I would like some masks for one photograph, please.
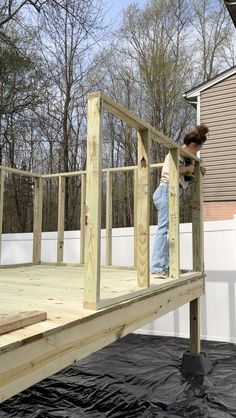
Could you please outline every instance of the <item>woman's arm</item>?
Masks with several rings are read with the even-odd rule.
[[[189,173],[193,174],[194,172],[194,168],[195,168],[193,164],[186,166],[180,165],[179,168],[179,173],[182,174]]]

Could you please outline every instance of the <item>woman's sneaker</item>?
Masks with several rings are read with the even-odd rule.
[[[167,279],[169,276],[168,271],[163,271],[161,272],[153,273],[154,278]]]

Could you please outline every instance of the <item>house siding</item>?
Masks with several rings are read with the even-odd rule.
[[[201,157],[207,170],[203,183],[203,196],[205,202],[230,201],[236,201],[236,74],[233,75],[201,92],[200,95],[200,121],[209,127],[209,136],[201,152]]]

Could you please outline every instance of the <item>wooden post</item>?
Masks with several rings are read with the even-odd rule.
[[[112,173],[108,168],[107,173],[107,177],[106,198],[106,265],[111,265],[112,263]]]
[[[200,163],[195,161],[194,180],[194,188],[192,196],[192,229],[193,251],[193,271],[197,271],[201,272],[204,271],[204,258],[203,253],[204,249],[203,236],[203,206],[202,183],[202,175],[200,169]]]
[[[193,253],[193,271],[204,272],[203,239],[203,209],[202,186],[202,177],[200,167],[200,163],[196,161],[195,165],[194,178],[194,188],[192,198],[192,231]],[[192,355],[198,355],[201,349],[200,344],[200,298],[190,301],[190,350]]]
[[[84,173],[82,174],[81,175],[81,203],[80,222],[80,264],[84,264],[85,252],[85,209],[86,189],[86,174]]]
[[[150,284],[149,253],[149,199],[149,157],[150,137],[150,133],[148,129],[138,131],[138,157],[137,180],[137,270],[138,286],[147,288]]]
[[[170,150],[169,171],[169,260],[170,264],[169,271],[170,269],[169,275],[173,278],[179,278],[180,270],[180,259],[179,236],[179,152],[178,148]]]
[[[2,261],[2,234],[3,216],[3,209],[4,191],[4,170],[2,169],[0,169],[0,264]]]
[[[97,305],[100,300],[100,255],[101,247],[100,243],[101,223],[101,185],[102,145],[102,134],[103,108],[102,99],[99,97],[94,97],[91,93],[88,100],[88,117],[87,140],[87,163],[86,186],[86,198],[85,251],[85,273],[84,296],[84,308],[96,309]]]
[[[200,343],[200,298],[197,298],[190,302],[190,350],[191,354],[195,356],[199,354],[201,350]]]
[[[138,184],[137,175],[137,169],[134,169],[134,207],[134,268],[137,268],[137,182]]]
[[[34,185],[35,183],[34,192],[34,215],[33,236],[33,263],[37,263],[37,264],[41,262],[41,243],[42,225],[42,221],[43,199],[43,192],[42,181],[43,181],[41,177],[34,179]]]
[[[60,264],[63,262],[64,240],[64,223],[65,203],[65,177],[61,176],[59,177],[58,192],[58,222],[57,243],[57,263]]]

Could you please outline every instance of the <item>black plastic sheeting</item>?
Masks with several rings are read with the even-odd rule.
[[[184,339],[168,337],[157,337],[132,334],[93,354],[34,386],[0,405],[0,417],[49,418],[61,417],[66,418],[97,418],[101,417],[124,418],[136,417],[149,418],[183,417],[194,418],[198,417],[223,418],[236,417],[236,348],[233,344],[202,341],[202,351],[207,351],[214,365],[209,375],[205,377],[183,377],[180,372],[182,353],[188,349],[188,341]]]

